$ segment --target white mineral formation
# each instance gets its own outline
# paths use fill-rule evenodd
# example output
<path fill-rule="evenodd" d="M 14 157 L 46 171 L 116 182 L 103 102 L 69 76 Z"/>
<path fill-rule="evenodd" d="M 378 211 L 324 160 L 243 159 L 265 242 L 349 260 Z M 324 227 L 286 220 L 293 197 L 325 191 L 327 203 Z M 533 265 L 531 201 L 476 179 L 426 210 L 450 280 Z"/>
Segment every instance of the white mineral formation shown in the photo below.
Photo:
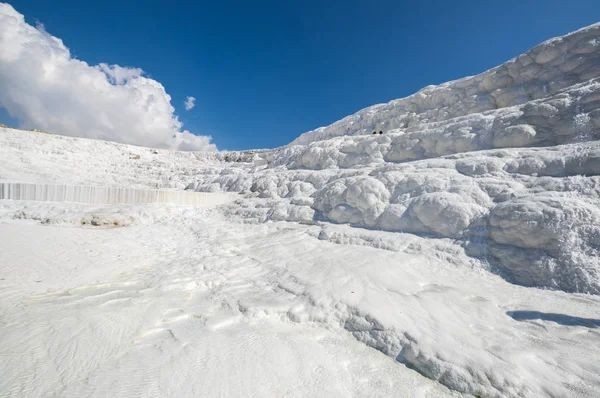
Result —
<path fill-rule="evenodd" d="M 498 67 L 472 77 L 428 87 L 409 97 L 366 108 L 333 124 L 306 133 L 287 146 L 269 150 L 211 153 L 166 151 L 86 139 L 0 128 L 0 316 L 0 391 L 10 396 L 216 396 L 599 397 L 600 393 L 600 39 L 600 23 L 544 43 Z M 156 203 L 161 191 L 175 198 L 203 193 L 201 206 Z"/>

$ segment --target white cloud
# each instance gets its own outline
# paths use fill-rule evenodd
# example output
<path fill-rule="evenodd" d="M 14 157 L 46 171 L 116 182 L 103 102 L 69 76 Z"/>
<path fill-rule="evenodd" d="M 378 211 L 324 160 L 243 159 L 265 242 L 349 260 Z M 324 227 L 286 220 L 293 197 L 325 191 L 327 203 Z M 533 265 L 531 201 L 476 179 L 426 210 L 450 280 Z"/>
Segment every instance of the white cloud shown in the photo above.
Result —
<path fill-rule="evenodd" d="M 195 107 L 195 97 L 189 96 L 188 96 L 184 104 L 185 106 L 185 110 L 188 111 Z"/>
<path fill-rule="evenodd" d="M 142 69 L 109 65 L 104 63 L 94 66 L 73 58 L 62 40 L 47 33 L 41 24 L 37 29 L 24 21 L 24 17 L 7 4 L 0 2 L 0 106 L 4 107 L 11 116 L 19 120 L 22 128 L 36 128 L 60 134 L 108 140 L 153 147 L 187 150 L 217 150 L 209 136 L 196 136 L 182 129 L 182 124 L 174 114 L 171 98 L 160 83 L 144 76 Z"/>

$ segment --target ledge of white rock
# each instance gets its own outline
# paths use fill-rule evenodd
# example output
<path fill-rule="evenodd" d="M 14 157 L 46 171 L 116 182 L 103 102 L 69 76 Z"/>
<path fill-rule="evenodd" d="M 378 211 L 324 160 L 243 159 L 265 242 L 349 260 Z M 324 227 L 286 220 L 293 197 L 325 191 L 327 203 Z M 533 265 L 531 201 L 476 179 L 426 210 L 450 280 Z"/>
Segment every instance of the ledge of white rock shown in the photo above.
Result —
<path fill-rule="evenodd" d="M 6 182 L 0 182 L 0 200 L 23 200 L 84 203 L 103 204 L 130 204 L 153 203 L 167 203 L 208 207 L 215 206 L 233 201 L 236 194 L 218 192 L 210 193 L 140 189 L 135 189 L 124 187 L 109 187 L 41 184 Z"/>

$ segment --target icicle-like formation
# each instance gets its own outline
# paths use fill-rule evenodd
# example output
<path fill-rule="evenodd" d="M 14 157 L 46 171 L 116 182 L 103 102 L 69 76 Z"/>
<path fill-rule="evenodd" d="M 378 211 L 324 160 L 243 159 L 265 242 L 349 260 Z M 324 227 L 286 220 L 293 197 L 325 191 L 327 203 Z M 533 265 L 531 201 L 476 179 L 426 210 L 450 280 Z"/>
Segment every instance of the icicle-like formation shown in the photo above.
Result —
<path fill-rule="evenodd" d="M 233 198 L 233 194 L 153 190 L 134 189 L 123 187 L 109 187 L 39 184 L 25 183 L 0 182 L 0 199 L 69 202 L 91 203 L 98 204 L 127 204 L 150 203 L 170 203 L 188 205 L 211 206 L 222 204 L 228 202 Z"/>

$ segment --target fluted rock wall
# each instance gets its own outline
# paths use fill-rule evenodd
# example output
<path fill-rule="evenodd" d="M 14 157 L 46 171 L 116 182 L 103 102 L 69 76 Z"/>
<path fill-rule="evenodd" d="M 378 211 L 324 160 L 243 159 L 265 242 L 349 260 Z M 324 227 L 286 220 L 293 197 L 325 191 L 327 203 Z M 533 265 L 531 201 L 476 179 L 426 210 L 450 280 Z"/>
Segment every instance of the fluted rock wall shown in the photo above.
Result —
<path fill-rule="evenodd" d="M 123 187 L 107 187 L 41 184 L 0 182 L 0 199 L 68 202 L 103 204 L 127 204 L 150 203 L 167 203 L 202 206 L 212 206 L 226 203 L 232 199 L 232 195 L 221 193 L 209 193 L 134 189 Z"/>

